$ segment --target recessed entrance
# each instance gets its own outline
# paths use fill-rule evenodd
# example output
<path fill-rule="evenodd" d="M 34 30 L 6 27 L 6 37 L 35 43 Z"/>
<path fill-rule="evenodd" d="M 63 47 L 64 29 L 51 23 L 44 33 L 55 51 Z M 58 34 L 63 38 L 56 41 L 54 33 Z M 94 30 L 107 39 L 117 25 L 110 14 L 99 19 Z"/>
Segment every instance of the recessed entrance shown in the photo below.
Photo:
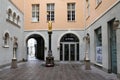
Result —
<path fill-rule="evenodd" d="M 79 61 L 79 40 L 76 35 L 69 33 L 70 34 L 66 34 L 61 38 L 60 43 L 60 61 Z"/>
<path fill-rule="evenodd" d="M 109 58 L 110 64 L 110 72 L 116 73 L 117 75 L 117 50 L 116 37 L 116 31 L 113 27 L 113 25 L 114 19 L 109 22 L 108 23 L 108 28 L 109 36 L 108 34 L 109 38 L 109 54 L 110 60 Z"/>
<path fill-rule="evenodd" d="M 28 59 L 30 55 L 30 53 L 32 53 L 32 56 L 35 56 L 35 58 L 40 60 L 44 60 L 44 41 L 43 37 L 37 34 L 34 34 L 30 35 L 26 41 L 27 45 L 27 49 Z M 30 44 L 29 48 L 28 46 L 28 42 L 30 39 L 34 39 L 35 42 L 31 42 L 34 44 L 32 45 Z M 30 52 L 31 50 L 32 52 Z"/>

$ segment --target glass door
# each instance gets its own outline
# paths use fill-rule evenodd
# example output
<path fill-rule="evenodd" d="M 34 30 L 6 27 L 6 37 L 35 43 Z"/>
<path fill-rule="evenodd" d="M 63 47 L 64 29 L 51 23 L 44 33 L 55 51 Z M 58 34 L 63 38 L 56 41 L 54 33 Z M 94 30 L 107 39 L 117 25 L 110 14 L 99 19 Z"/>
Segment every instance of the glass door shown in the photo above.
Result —
<path fill-rule="evenodd" d="M 64 60 L 67 61 L 69 60 L 69 55 L 70 49 L 69 44 L 64 44 Z"/>
<path fill-rule="evenodd" d="M 63 55 L 62 52 L 60 53 L 62 54 L 61 59 L 64 61 L 76 61 L 77 59 L 77 58 L 76 54 L 77 56 L 76 52 L 77 52 L 76 46 L 77 48 L 76 43 L 67 43 L 63 44 Z M 62 48 L 61 47 L 61 49 L 62 49 Z M 63 56 L 63 59 L 62 57 Z"/>
<path fill-rule="evenodd" d="M 110 55 L 109 53 L 110 59 L 110 66 L 111 64 L 110 68 L 110 72 L 116 73 L 117 75 L 117 49 L 116 45 L 117 47 L 116 40 L 116 30 L 114 30 L 113 25 L 113 23 L 114 19 L 109 22 L 108 23 L 109 36 L 110 42 L 109 40 L 109 45 L 110 51 L 109 49 Z"/>
<path fill-rule="evenodd" d="M 70 44 L 69 48 L 70 46 L 70 61 L 75 61 L 75 56 L 76 58 L 75 53 L 76 55 L 75 50 L 75 44 Z"/>
<path fill-rule="evenodd" d="M 111 53 L 111 61 L 112 71 L 113 73 L 117 73 L 117 54 L 116 50 L 117 52 L 116 47 L 116 32 L 117 31 L 113 30 L 111 32 L 111 40 L 110 41 L 111 45 L 110 43 L 111 49 L 110 48 L 111 52 L 110 50 Z"/>

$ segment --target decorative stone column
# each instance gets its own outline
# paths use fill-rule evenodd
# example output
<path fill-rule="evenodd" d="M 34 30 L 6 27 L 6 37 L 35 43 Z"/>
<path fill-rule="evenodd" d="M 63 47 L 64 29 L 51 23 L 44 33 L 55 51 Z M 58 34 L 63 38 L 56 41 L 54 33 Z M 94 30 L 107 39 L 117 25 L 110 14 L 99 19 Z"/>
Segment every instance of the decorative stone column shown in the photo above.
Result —
<path fill-rule="evenodd" d="M 90 42 L 90 38 L 88 32 L 87 35 L 83 38 L 85 38 L 86 45 L 85 50 L 85 68 L 86 70 L 90 70 L 91 69 L 90 64 L 90 60 L 88 56 L 88 50 Z"/>
<path fill-rule="evenodd" d="M 13 48 L 13 57 L 11 65 L 11 68 L 17 68 L 17 63 L 16 54 L 18 46 L 17 39 L 18 38 L 14 37 Z"/>

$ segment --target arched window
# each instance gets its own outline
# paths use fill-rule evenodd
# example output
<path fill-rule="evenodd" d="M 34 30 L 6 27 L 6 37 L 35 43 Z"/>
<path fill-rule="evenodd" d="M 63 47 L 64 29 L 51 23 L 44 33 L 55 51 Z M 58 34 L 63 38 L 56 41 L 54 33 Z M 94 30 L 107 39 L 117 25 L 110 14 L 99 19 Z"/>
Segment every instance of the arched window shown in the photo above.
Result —
<path fill-rule="evenodd" d="M 16 17 L 16 13 L 14 11 L 13 16 L 13 21 L 15 21 Z"/>
<path fill-rule="evenodd" d="M 17 24 L 18 24 L 20 20 L 20 16 L 18 14 L 17 19 Z"/>
<path fill-rule="evenodd" d="M 9 7 L 8 12 L 8 18 L 9 20 L 12 14 L 12 11 Z"/>
<path fill-rule="evenodd" d="M 9 39 L 10 37 L 8 32 L 6 32 L 4 36 L 4 47 L 9 47 Z"/>

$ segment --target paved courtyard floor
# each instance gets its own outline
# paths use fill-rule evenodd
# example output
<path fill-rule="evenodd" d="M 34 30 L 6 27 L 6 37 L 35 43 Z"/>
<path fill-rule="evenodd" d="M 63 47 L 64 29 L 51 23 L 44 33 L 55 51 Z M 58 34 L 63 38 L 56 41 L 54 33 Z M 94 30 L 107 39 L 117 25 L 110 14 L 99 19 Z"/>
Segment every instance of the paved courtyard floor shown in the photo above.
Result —
<path fill-rule="evenodd" d="M 18 64 L 18 68 L 14 69 L 11 69 L 10 66 L 0 69 L 0 80 L 120 80 L 118 79 L 117 79 L 116 75 L 112 74 L 109 74 L 103 71 L 98 69 L 98 68 L 91 66 L 91 70 L 85 70 L 84 68 L 84 64 L 83 64 L 79 62 L 57 62 L 54 67 L 45 67 L 45 63 L 37 60 L 31 60 L 31 61 L 20 63 Z"/>

